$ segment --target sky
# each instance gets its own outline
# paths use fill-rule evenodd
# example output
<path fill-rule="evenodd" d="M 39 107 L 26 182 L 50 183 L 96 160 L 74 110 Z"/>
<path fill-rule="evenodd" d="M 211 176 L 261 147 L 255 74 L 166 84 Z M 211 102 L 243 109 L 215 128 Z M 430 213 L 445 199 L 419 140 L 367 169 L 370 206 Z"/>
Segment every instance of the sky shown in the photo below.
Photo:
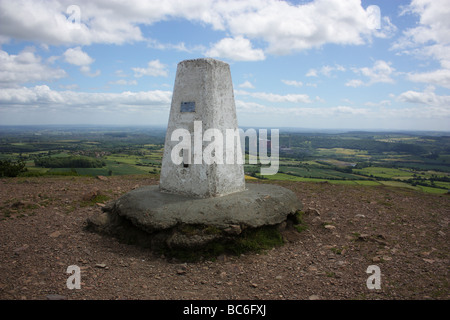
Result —
<path fill-rule="evenodd" d="M 182 60 L 209 57 L 229 62 L 233 83 L 238 124 L 243 127 L 380 130 L 433 130 L 450 131 L 450 0 L 296 0 L 286 1 L 264 0 L 168 0 L 164 1 L 48 0 L 0 0 L 0 125 L 72 124 L 89 125 L 167 125 L 177 65 Z"/>

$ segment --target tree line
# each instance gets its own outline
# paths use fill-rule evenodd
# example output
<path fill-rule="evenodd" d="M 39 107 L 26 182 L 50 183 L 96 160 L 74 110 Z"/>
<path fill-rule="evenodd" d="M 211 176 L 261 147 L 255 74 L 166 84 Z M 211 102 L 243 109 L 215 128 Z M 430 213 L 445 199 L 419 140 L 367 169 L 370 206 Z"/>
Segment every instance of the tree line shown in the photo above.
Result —
<path fill-rule="evenodd" d="M 25 172 L 27 171 L 25 162 L 20 160 L 16 162 L 13 162 L 9 160 L 0 160 L 0 177 L 15 177 L 19 175 L 20 173 Z"/>
<path fill-rule="evenodd" d="M 70 156 L 72 157 L 50 157 L 35 159 L 34 162 L 36 166 L 48 168 L 100 168 L 106 165 L 105 161 L 98 159 L 94 159 L 86 157 L 76 157 Z"/>

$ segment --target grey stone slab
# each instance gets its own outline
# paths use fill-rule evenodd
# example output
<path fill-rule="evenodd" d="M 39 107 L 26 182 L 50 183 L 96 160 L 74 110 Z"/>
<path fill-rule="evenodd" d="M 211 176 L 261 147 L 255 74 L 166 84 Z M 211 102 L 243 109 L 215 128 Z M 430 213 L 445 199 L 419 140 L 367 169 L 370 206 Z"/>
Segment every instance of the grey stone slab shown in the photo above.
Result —
<path fill-rule="evenodd" d="M 176 247 L 191 247 L 203 245 L 211 241 L 238 236 L 244 230 L 248 228 L 256 228 L 271 225 L 278 225 L 286 221 L 289 216 L 302 208 L 301 202 L 291 190 L 276 185 L 262 184 L 248 184 L 245 191 L 218 197 L 208 198 L 194 198 L 186 196 L 161 192 L 157 185 L 147 186 L 131 191 L 113 202 L 102 208 L 103 212 L 88 218 L 88 224 L 93 230 L 116 236 L 130 242 L 136 242 L 153 247 L 163 246 Z M 211 229 L 218 231 L 210 233 Z M 186 233 L 186 226 L 190 231 Z"/>
<path fill-rule="evenodd" d="M 232 225 L 244 225 L 250 227 L 255 227 L 278 224 L 285 220 L 288 214 L 293 213 L 301 207 L 300 202 L 292 191 L 276 185 L 260 184 L 248 184 L 245 191 L 219 197 L 207 198 L 194 198 L 176 194 L 165 193 L 158 190 L 158 186 L 146 186 L 132 191 L 119 198 L 113 205 L 106 209 L 132 221 L 138 227 L 150 231 L 169 229 L 179 224 L 200 224 L 213 226 L 226 229 Z"/>

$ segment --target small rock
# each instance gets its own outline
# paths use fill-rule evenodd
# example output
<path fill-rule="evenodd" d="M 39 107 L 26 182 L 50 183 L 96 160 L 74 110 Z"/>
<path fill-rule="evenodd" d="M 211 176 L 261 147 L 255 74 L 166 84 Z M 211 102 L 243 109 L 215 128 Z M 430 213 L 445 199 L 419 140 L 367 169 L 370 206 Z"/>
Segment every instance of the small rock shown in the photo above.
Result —
<path fill-rule="evenodd" d="M 365 215 L 361 214 L 356 214 L 355 217 L 358 218 L 365 218 Z"/>
<path fill-rule="evenodd" d="M 100 268 L 106 268 L 106 264 L 100 263 L 102 264 L 96 264 L 95 267 Z"/>
<path fill-rule="evenodd" d="M 381 262 L 381 257 L 377 256 L 376 256 L 372 258 L 372 262 Z"/>
<path fill-rule="evenodd" d="M 61 235 L 61 232 L 60 231 L 56 231 L 52 233 L 49 235 L 49 236 L 53 238 L 56 238 Z"/>
<path fill-rule="evenodd" d="M 336 227 L 332 225 L 328 225 L 328 224 L 323 227 L 326 229 L 332 230 L 337 228 Z"/>
<path fill-rule="evenodd" d="M 305 214 L 311 215 L 320 216 L 320 214 L 319 210 L 312 208 L 308 208 L 307 210 L 306 208 Z"/>
<path fill-rule="evenodd" d="M 368 234 L 361 234 L 359 235 L 357 240 L 362 241 L 368 241 L 370 237 L 370 235 Z"/>
<path fill-rule="evenodd" d="M 281 280 L 283 278 L 281 277 L 283 276 L 280 275 L 276 276 L 277 281 L 278 280 Z"/>
<path fill-rule="evenodd" d="M 186 274 L 186 270 L 184 269 L 178 269 L 177 272 L 178 275 L 182 275 Z"/>
<path fill-rule="evenodd" d="M 308 267 L 308 271 L 315 272 L 318 270 L 317 267 L 313 266 L 309 266 L 311 267 Z"/>
<path fill-rule="evenodd" d="M 312 295 L 307 299 L 312 300 L 320 300 L 320 297 L 317 295 Z"/>
<path fill-rule="evenodd" d="M 227 232 L 228 234 L 235 235 L 239 235 L 242 231 L 241 227 L 239 226 L 241 225 L 231 225 L 223 231 Z"/>
<path fill-rule="evenodd" d="M 26 244 L 24 245 L 13 250 L 13 251 L 15 254 L 19 254 L 22 251 L 26 250 L 26 249 L 30 247 L 28 246 L 30 245 Z"/>
<path fill-rule="evenodd" d="M 109 179 L 107 177 L 99 175 L 98 177 L 97 175 L 97 179 L 101 180 L 102 181 L 106 181 Z"/>

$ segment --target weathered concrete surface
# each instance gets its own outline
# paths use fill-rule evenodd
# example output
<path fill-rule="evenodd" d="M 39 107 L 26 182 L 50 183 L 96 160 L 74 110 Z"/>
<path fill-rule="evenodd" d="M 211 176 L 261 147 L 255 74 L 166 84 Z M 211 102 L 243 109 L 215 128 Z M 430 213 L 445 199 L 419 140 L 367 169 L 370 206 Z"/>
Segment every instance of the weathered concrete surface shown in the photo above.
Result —
<path fill-rule="evenodd" d="M 217 239 L 239 235 L 245 228 L 256 228 L 269 225 L 276 225 L 284 222 L 290 214 L 293 214 L 303 206 L 297 197 L 292 191 L 276 185 L 258 184 L 248 184 L 246 190 L 221 197 L 205 198 L 193 198 L 185 196 L 160 192 L 158 186 L 147 186 L 131 191 L 103 208 L 103 213 L 90 218 L 88 222 L 93 229 L 123 237 L 127 234 L 135 238 L 139 238 L 139 242 L 148 242 L 149 246 L 163 245 L 171 247 L 190 247 L 204 244 Z M 191 226 L 194 230 L 188 230 Z"/>
<path fill-rule="evenodd" d="M 165 191 L 177 194 L 183 194 L 193 197 L 215 197 L 245 190 L 245 182 L 243 164 L 238 162 L 236 156 L 241 147 L 239 138 L 234 139 L 234 146 L 225 144 L 226 130 L 237 130 L 238 126 L 230 68 L 227 63 L 209 58 L 202 58 L 182 61 L 178 64 L 174 87 L 163 156 L 160 179 L 160 188 Z M 205 163 L 203 153 L 212 142 L 203 136 L 208 129 L 214 129 L 219 131 L 224 139 L 221 147 L 223 155 L 222 164 L 218 162 L 210 164 Z M 172 141 L 172 133 L 178 129 L 186 129 L 192 137 L 187 142 L 191 146 L 190 150 L 183 149 L 183 155 L 177 154 L 184 159 L 183 164 L 175 164 L 171 156 L 173 150 L 183 139 Z M 228 152 L 234 154 L 235 162 L 224 161 Z M 201 123 L 200 127 L 195 130 L 195 123 Z M 195 132 L 200 133 L 194 136 Z"/>

